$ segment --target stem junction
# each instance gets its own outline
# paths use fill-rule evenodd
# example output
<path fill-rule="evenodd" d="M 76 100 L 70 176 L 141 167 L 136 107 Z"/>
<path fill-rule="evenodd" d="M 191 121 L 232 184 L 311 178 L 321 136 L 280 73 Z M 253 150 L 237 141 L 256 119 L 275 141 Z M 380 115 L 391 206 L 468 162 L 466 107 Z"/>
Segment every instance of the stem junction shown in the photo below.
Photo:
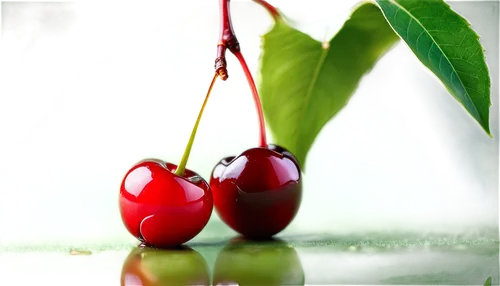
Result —
<path fill-rule="evenodd" d="M 227 64 L 225 54 L 227 49 L 236 56 L 244 72 L 251 90 L 258 115 L 260 134 L 260 147 L 267 147 L 265 124 L 261 102 L 255 83 L 241 51 L 240 47 L 232 26 L 230 14 L 229 0 L 219 0 L 220 14 L 220 33 L 217 48 L 217 56 L 215 62 L 215 68 L 216 72 L 224 81 L 228 79 Z M 276 20 L 280 19 L 280 16 L 276 8 L 263 0 L 253 0 L 264 7 L 272 16 Z"/>

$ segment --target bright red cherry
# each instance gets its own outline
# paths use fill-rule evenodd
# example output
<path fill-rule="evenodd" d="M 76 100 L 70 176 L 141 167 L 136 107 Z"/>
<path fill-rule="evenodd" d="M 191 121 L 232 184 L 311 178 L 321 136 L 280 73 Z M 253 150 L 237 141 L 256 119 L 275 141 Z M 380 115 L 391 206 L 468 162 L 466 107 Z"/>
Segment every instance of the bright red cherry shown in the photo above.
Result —
<path fill-rule="evenodd" d="M 147 159 L 138 163 L 130 169 L 122 181 L 119 199 L 120 212 L 124 223 L 128 231 L 135 237 L 149 245 L 160 247 L 170 247 L 182 244 L 196 236 L 206 225 L 211 215 L 213 207 L 213 200 L 211 191 L 207 182 L 195 172 L 185 169 L 182 176 L 175 175 L 176 165 L 153 159 Z"/>
<path fill-rule="evenodd" d="M 206 225 L 211 215 L 213 208 L 213 200 L 210 188 L 206 181 L 196 173 L 185 168 L 187 163 L 201 117 L 218 74 L 215 73 L 210 85 L 187 144 L 179 166 L 155 159 L 147 159 L 138 163 L 129 170 L 123 179 L 120 190 L 119 203 L 121 215 L 125 226 L 132 235 L 149 245 L 160 247 L 170 247 L 182 244 L 196 236 Z"/>
<path fill-rule="evenodd" d="M 283 230 L 293 220 L 300 206 L 302 192 L 301 171 L 296 159 L 290 152 L 279 146 L 269 145 L 265 148 L 254 148 L 247 150 L 238 156 L 225 158 L 218 163 L 212 173 L 210 184 L 214 198 L 214 206 L 220 218 L 234 230 L 249 238 L 258 239 L 268 238 Z"/>

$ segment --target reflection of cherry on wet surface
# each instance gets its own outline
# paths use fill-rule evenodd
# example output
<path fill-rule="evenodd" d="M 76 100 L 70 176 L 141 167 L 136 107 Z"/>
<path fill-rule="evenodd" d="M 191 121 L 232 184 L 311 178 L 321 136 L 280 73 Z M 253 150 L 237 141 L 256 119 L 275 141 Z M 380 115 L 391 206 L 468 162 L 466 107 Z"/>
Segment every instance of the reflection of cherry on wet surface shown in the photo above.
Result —
<path fill-rule="evenodd" d="M 210 277 L 208 267 L 203 257 L 196 251 L 190 248 L 168 249 L 168 250 L 149 248 L 134 248 L 126 259 L 123 265 L 121 277 L 121 286 L 137 286 L 182 285 L 210 285 Z"/>
<path fill-rule="evenodd" d="M 243 239 L 233 239 L 230 243 L 221 250 L 218 255 L 214 266 L 213 281 L 213 285 L 304 285 L 305 277 L 300 259 L 295 249 L 278 240 L 257 243 L 241 240 Z"/>
<path fill-rule="evenodd" d="M 306 235 L 290 237 L 285 240 L 249 241 L 240 236 L 227 241 L 216 241 L 209 243 L 192 242 L 193 250 L 189 248 L 166 250 L 151 248 L 135 248 L 129 255 L 124 263 L 121 277 L 122 285 L 211 285 L 251 285 L 348 285 L 384 285 L 388 284 L 409 285 L 483 285 L 488 276 L 492 276 L 492 286 L 499 281 L 498 240 L 434 236 L 432 240 L 422 236 L 407 234 L 394 234 L 389 238 L 384 235 L 373 234 L 356 236 L 322 236 Z"/>
<path fill-rule="evenodd" d="M 164 285 L 158 281 L 172 281 L 165 285 L 186 284 L 208 285 L 215 281 L 220 283 L 238 279 L 241 286 L 250 279 L 250 284 L 271 285 L 287 276 L 299 274 L 289 283 L 300 284 L 303 278 L 306 285 L 483 285 L 488 276 L 492 276 L 492 285 L 498 285 L 500 278 L 498 231 L 494 230 L 483 235 L 434 235 L 409 233 L 344 235 L 289 235 L 283 237 L 284 242 L 274 241 L 244 242 L 242 246 L 218 237 L 231 237 L 235 233 L 224 232 L 223 223 L 219 229 L 216 224 L 208 224 L 217 236 L 212 237 L 202 233 L 206 237 L 189 242 L 193 254 L 188 251 L 134 248 L 129 244 L 108 244 L 80 246 L 64 246 L 46 245 L 38 247 L 10 246 L 1 245 L 0 250 L 0 267 L 1 285 L 39 285 L 41 281 L 50 281 L 49 285 L 119 285 L 120 278 L 123 285 Z M 176 273 L 169 273 L 173 268 Z"/>

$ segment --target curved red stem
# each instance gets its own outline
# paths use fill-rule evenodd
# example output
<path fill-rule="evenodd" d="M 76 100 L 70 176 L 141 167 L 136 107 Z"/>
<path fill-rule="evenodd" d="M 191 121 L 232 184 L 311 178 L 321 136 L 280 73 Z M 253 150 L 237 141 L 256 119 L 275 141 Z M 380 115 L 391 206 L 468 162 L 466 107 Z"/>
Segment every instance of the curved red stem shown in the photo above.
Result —
<path fill-rule="evenodd" d="M 255 83 L 246 63 L 245 59 L 240 51 L 232 53 L 237 57 L 244 72 L 252 92 L 255 105 L 258 115 L 260 130 L 260 147 L 266 147 L 267 145 L 265 125 L 264 114 L 263 116 L 263 111 L 260 99 Z"/>
<path fill-rule="evenodd" d="M 260 146 L 265 147 L 267 146 L 265 122 L 259 95 L 255 83 L 242 54 L 240 50 L 240 46 L 232 27 L 229 5 L 230 0 L 219 0 L 220 12 L 220 30 L 219 41 L 217 47 L 217 56 L 215 62 L 215 69 L 217 74 L 224 80 L 228 79 L 227 66 L 225 55 L 226 49 L 229 49 L 238 59 L 245 74 L 250 87 L 258 114 L 260 130 Z"/>
<path fill-rule="evenodd" d="M 266 1 L 264 0 L 252 0 L 255 2 L 259 4 L 265 8 L 271 15 L 274 19 L 275 20 L 279 20 L 281 17 L 277 9 Z"/>

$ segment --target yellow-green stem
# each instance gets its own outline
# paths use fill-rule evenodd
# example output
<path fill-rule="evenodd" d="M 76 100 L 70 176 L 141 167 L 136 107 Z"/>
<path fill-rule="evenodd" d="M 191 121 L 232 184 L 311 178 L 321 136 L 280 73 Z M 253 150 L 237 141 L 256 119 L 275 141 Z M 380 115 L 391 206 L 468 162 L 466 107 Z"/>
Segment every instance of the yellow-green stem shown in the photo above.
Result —
<path fill-rule="evenodd" d="M 209 98 L 211 91 L 218 76 L 218 73 L 215 73 L 215 74 L 210 85 L 202 106 L 192 131 L 187 145 L 181 160 L 175 172 L 175 174 L 179 176 L 183 176 L 186 166 L 191 150 L 196 134 L 198 127 L 200 121 L 204 110 Z"/>

